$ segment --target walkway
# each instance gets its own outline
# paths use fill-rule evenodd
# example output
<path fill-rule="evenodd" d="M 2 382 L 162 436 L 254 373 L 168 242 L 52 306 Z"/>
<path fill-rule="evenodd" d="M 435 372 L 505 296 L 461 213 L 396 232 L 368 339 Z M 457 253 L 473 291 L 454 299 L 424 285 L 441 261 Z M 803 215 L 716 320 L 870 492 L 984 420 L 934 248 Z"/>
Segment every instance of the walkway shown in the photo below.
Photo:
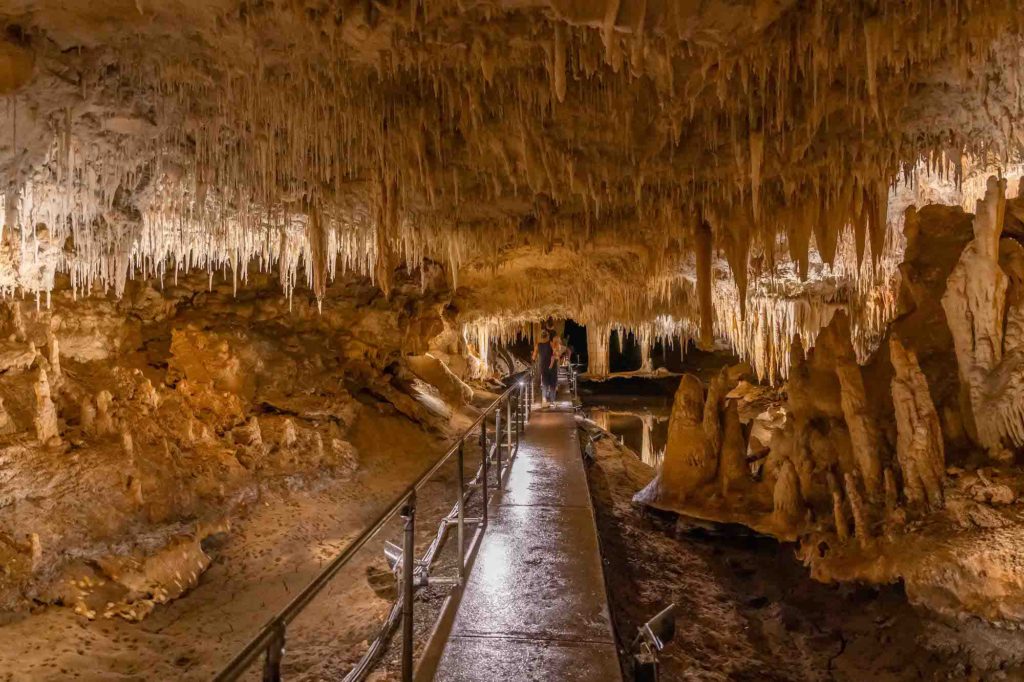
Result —
<path fill-rule="evenodd" d="M 611 625 L 593 512 L 571 407 L 564 403 L 559 409 L 537 411 L 532 415 L 501 497 L 497 498 L 437 671 L 436 679 L 448 682 L 481 682 L 511 680 L 617 681 L 622 680 Z"/>

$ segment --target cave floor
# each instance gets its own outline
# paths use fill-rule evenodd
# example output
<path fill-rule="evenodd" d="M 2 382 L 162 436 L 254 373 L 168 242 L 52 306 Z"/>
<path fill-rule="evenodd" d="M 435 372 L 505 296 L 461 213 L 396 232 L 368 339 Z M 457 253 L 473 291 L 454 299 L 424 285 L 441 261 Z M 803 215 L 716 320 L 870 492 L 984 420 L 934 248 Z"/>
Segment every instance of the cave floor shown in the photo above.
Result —
<path fill-rule="evenodd" d="M 535 412 L 529 423 L 475 559 L 455 621 L 435 678 L 444 681 L 503 680 L 620 680 L 619 664 L 611 623 L 593 513 L 572 410 L 562 408 Z"/>
<path fill-rule="evenodd" d="M 638 627 L 671 602 L 679 604 L 675 637 L 661 656 L 661 680 L 740 680 L 775 681 L 834 680 L 890 682 L 908 680 L 1024 680 L 1021 633 L 995 629 L 979 621 L 949 622 L 911 605 L 900 586 L 875 587 L 815 582 L 794 555 L 793 547 L 730 526 L 695 531 L 701 524 L 681 524 L 671 515 L 647 515 L 631 503 L 632 494 L 650 478 L 650 471 L 630 449 L 607 437 L 595 444 L 596 461 L 588 470 L 609 591 L 610 606 L 620 641 L 630 642 Z"/>
<path fill-rule="evenodd" d="M 47 606 L 37 612 L 8 615 L 0 625 L 0 681 L 67 680 L 209 680 L 265 623 L 303 587 L 419 473 L 444 446 L 401 417 L 381 416 L 367 423 L 357 438 L 367 455 L 354 479 L 337 480 L 324 476 L 303 481 L 283 481 L 253 504 L 251 510 L 212 551 L 215 560 L 196 588 L 174 602 L 159 607 L 141 623 L 99 618 L 91 622 L 63 607 Z M 366 577 L 384 561 L 377 545 L 360 553 L 289 629 L 287 673 L 299 677 L 344 671 L 359 657 L 391 603 L 375 592 Z M 450 502 L 439 496 L 436 505 L 428 493 L 422 505 L 441 509 Z M 384 537 L 398 539 L 401 526 L 385 529 Z M 438 480 L 437 490 L 448 491 L 451 481 Z M 424 525 L 424 535 L 434 530 Z"/>

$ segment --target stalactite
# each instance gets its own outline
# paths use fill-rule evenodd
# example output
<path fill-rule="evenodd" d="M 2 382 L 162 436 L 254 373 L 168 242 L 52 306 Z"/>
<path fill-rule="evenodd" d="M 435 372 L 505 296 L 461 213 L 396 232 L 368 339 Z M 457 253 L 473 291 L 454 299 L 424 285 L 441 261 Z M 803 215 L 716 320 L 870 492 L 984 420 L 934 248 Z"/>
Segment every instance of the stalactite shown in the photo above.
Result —
<path fill-rule="evenodd" d="M 593 8 L 563 2 L 555 9 L 441 5 L 408 13 L 368 9 L 364 18 L 339 10 L 337 25 L 275 5 L 241 16 L 214 8 L 181 18 L 195 35 L 220 35 L 223 41 L 184 41 L 184 33 L 112 22 L 111 68 L 72 87 L 54 77 L 72 56 L 40 50 L 45 98 L 23 85 L 2 123 L 16 153 L 31 109 L 50 129 L 28 165 L 19 163 L 5 196 L 0 294 L 30 294 L 42 303 L 61 273 L 67 273 L 75 294 L 125 291 L 125 280 L 207 270 L 244 287 L 250 271 L 277 271 L 286 296 L 306 281 L 317 300 L 338 272 L 371 277 L 388 294 L 399 266 L 416 267 L 428 257 L 448 264 L 454 288 L 468 265 L 496 261 L 510 250 L 588 247 L 605 238 L 654 254 L 594 297 L 584 286 L 559 304 L 580 318 L 636 328 L 663 314 L 694 328 L 701 348 L 725 340 L 766 378 L 785 378 L 787 347 L 795 331 L 807 347 L 835 307 L 846 307 L 858 360 L 864 361 L 895 312 L 893 276 L 900 259 L 899 232 L 891 205 L 896 181 L 909 188 L 926 174 L 963 181 L 965 162 L 1013 156 L 1014 125 L 987 120 L 1015 100 L 1017 13 L 1004 3 L 985 3 L 966 14 L 953 0 L 886 4 L 884 21 L 866 5 L 813 13 L 800 6 L 781 8 L 764 30 L 698 41 L 706 13 L 664 12 L 615 1 Z M 930 126 L 934 75 L 938 70 L 965 106 Z M 836 285 L 832 293 L 780 291 L 799 278 Z M 724 295 L 715 247 L 724 252 L 737 293 Z M 1000 435 L 1012 434 L 1020 421 L 1000 412 Z M 466 45 L 466 60 L 431 46 Z M 667 251 L 696 252 L 695 269 Z M 696 214 L 708 219 L 700 222 L 694 234 L 679 227 Z M 372 23 L 381 40 L 357 39 Z M 498 50 L 492 30 L 510 38 Z M 904 28 L 897 42 L 885 28 Z"/>
<path fill-rule="evenodd" d="M 695 248 L 697 263 L 697 293 L 699 305 L 700 324 L 699 329 L 698 346 L 705 350 L 710 350 L 713 345 L 713 336 L 714 312 L 712 293 L 712 236 L 710 227 L 705 221 L 698 221 L 696 227 L 695 242 Z"/>

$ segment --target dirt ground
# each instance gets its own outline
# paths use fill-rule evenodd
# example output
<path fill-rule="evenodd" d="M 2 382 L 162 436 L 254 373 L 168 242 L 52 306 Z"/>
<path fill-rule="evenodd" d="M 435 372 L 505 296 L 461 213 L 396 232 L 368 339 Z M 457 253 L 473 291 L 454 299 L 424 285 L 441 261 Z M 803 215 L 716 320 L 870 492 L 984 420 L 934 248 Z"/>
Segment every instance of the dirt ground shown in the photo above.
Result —
<path fill-rule="evenodd" d="M 629 450 L 608 438 L 595 443 L 595 461 L 589 471 L 613 615 L 620 640 L 628 644 L 639 626 L 671 602 L 679 603 L 676 637 L 662 655 L 662 680 L 871 680 L 878 682 L 910 680 L 1024 680 L 1024 633 L 998 630 L 978 621 L 945 623 L 910 605 L 899 585 L 876 587 L 815 583 L 795 558 L 792 547 L 733 528 L 697 528 L 670 516 L 647 516 L 631 504 L 631 497 L 654 473 Z"/>
<path fill-rule="evenodd" d="M 424 438 L 423 431 L 402 417 L 380 417 L 369 432 L 355 435 L 374 456 L 366 459 L 353 480 L 282 480 L 274 490 L 266 491 L 244 519 L 211 551 L 216 558 L 195 589 L 172 603 L 160 607 L 140 624 L 103 618 L 90 622 L 66 608 L 51 606 L 9 618 L 0 626 L 0 680 L 210 680 L 274 613 L 282 607 L 445 448 L 441 439 Z M 384 566 L 380 544 L 386 538 L 400 542 L 400 524 L 386 527 L 379 542 L 372 542 L 289 629 L 284 671 L 290 679 L 338 679 L 361 654 L 391 604 L 374 590 L 368 575 Z M 445 473 L 421 495 L 421 542 L 436 531 L 438 518 L 453 502 L 454 471 Z"/>

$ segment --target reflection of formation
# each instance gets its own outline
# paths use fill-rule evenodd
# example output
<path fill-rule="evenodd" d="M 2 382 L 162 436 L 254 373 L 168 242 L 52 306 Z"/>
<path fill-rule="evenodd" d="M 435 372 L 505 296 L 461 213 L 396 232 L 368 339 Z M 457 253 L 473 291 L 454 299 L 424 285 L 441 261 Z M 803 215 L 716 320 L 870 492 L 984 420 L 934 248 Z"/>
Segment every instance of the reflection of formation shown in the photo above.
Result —
<path fill-rule="evenodd" d="M 634 449 L 644 463 L 656 469 L 660 467 L 664 457 L 667 438 L 667 425 L 670 418 L 666 415 L 658 415 L 646 410 L 642 412 L 625 410 L 615 410 L 604 408 L 591 408 L 590 412 L 591 418 L 598 426 L 617 437 L 620 441 Z M 640 436 L 639 449 L 632 441 L 638 432 Z"/>

